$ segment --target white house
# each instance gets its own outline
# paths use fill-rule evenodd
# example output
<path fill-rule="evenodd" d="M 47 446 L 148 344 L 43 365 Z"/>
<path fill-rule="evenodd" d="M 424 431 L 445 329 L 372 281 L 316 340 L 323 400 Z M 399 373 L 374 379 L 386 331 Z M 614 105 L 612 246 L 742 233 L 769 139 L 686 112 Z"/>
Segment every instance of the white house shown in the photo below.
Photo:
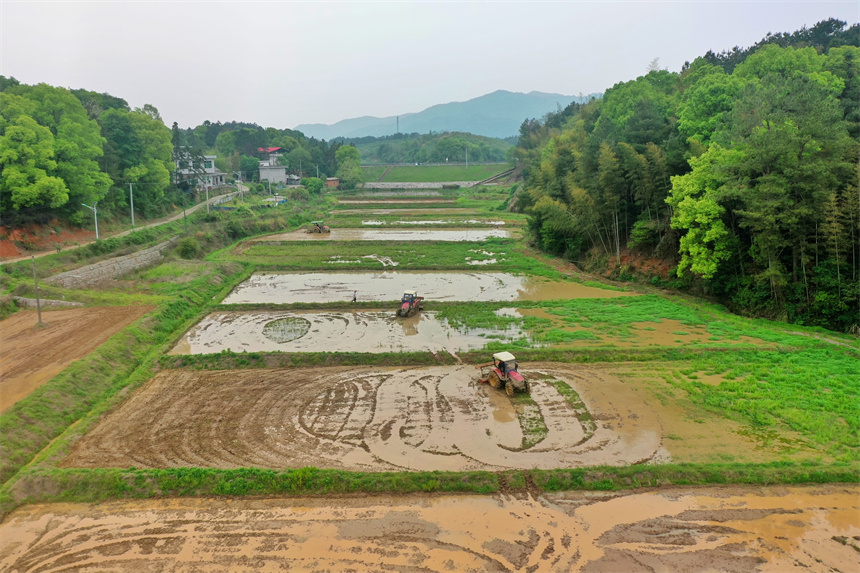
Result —
<path fill-rule="evenodd" d="M 287 181 L 286 166 L 280 164 L 281 154 L 274 153 L 270 153 L 268 160 L 259 162 L 259 180 L 261 181 L 265 179 L 272 183 L 286 183 Z"/>
<path fill-rule="evenodd" d="M 217 170 L 214 164 L 215 155 L 204 155 L 202 163 L 185 160 L 176 161 L 176 177 L 178 181 L 183 181 L 196 180 L 199 187 L 206 189 L 210 189 L 214 187 L 222 186 L 226 184 L 226 174 Z"/>

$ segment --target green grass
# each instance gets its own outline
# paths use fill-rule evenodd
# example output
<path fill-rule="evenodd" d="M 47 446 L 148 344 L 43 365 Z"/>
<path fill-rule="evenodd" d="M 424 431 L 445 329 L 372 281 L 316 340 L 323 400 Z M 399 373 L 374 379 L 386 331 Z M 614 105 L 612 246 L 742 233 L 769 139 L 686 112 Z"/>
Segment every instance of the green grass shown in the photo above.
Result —
<path fill-rule="evenodd" d="M 238 251 L 224 251 L 217 256 L 222 260 L 249 262 L 257 265 L 263 270 L 329 270 L 333 272 L 348 270 L 373 270 L 385 268 L 379 260 L 360 258 L 369 254 L 384 255 L 399 264 L 393 270 L 492 270 L 526 274 L 551 278 L 564 278 L 560 272 L 519 252 L 513 239 L 490 238 L 479 243 L 415 241 L 411 242 L 377 241 L 296 241 L 277 243 L 254 243 L 243 247 Z M 499 262 L 478 268 L 467 264 L 467 256 L 476 261 L 486 258 L 475 250 L 492 252 Z M 337 258 L 349 260 L 349 263 L 330 263 Z"/>
<path fill-rule="evenodd" d="M 386 170 L 388 166 L 362 166 L 362 177 L 365 182 L 375 182 L 379 180 L 379 179 Z"/>
<path fill-rule="evenodd" d="M 417 166 L 394 166 L 384 180 L 386 182 L 435 182 L 458 181 L 480 181 L 498 174 L 511 168 L 506 164 L 492 164 L 488 165 L 472 165 L 428 166 L 421 165 Z"/>
<path fill-rule="evenodd" d="M 856 465 L 820 465 L 812 463 L 775 462 L 767 464 L 668 464 L 664 465 L 604 466 L 573 469 L 508 471 L 497 473 L 483 471 L 465 472 L 383 472 L 369 473 L 319 469 L 311 467 L 286 470 L 272 470 L 248 468 L 228 470 L 201 468 L 141 469 L 38 469 L 26 471 L 14 488 L 0 487 L 0 518 L 22 503 L 45 503 L 60 502 L 93 503 L 122 499 L 217 496 L 287 496 L 453 492 L 487 494 L 499 492 L 501 478 L 506 482 L 508 492 L 526 492 L 526 485 L 530 482 L 541 491 L 607 490 L 614 491 L 645 487 L 737 484 L 776 485 L 831 483 L 860 483 L 860 474 Z"/>

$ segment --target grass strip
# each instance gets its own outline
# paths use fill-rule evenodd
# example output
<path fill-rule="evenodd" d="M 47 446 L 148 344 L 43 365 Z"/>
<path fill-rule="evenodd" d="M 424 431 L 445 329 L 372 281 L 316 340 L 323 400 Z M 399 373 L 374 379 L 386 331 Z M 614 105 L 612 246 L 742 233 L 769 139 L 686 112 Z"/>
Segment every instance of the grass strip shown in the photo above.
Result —
<path fill-rule="evenodd" d="M 500 482 L 505 482 L 505 493 L 524 492 L 530 482 L 541 492 L 580 491 L 616 491 L 647 487 L 744 484 L 749 485 L 791 485 L 833 483 L 860 484 L 860 475 L 857 465 L 823 465 L 812 463 L 775 462 L 766 464 L 680 464 L 588 467 L 584 468 L 548 470 L 512 470 L 496 473 L 484 471 L 462 472 L 353 472 L 309 467 L 291 470 L 182 468 L 158 469 L 30 469 L 11 487 L 0 488 L 0 512 L 4 516 L 21 504 L 62 502 L 89 503 L 123 499 L 222 496 L 321 496 L 351 494 L 403 494 L 440 492 L 486 494 L 500 492 Z"/>

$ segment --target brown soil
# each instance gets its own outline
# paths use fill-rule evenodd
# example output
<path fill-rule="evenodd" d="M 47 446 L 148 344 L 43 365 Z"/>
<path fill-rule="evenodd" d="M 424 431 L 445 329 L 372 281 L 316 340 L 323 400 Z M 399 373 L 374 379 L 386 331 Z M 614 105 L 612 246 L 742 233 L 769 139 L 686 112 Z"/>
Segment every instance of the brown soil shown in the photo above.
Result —
<path fill-rule="evenodd" d="M 153 306 L 142 305 L 126 307 L 100 307 L 45 311 L 41 312 L 44 327 L 37 327 L 37 311 L 21 311 L 1 322 L 2 342 L 0 346 L 0 411 L 4 411 L 52 378 L 75 360 L 87 355 L 114 334 L 152 310 Z"/>
<path fill-rule="evenodd" d="M 860 536 L 860 487 L 852 486 L 818 486 L 814 487 L 737 487 L 614 493 L 568 493 L 521 499 L 507 496 L 416 496 L 331 499 L 185 499 L 25 506 L 17 510 L 0 526 L 0 569 L 7 571 L 168 571 L 179 572 L 364 571 L 621 571 L 633 573 L 658 571 L 803 572 L 858 571 Z"/>
<path fill-rule="evenodd" d="M 419 368 L 328 368 L 209 372 L 174 370 L 159 373 L 74 446 L 63 467 L 246 467 L 285 468 L 311 466 L 359 471 L 426 470 L 493 470 L 509 468 L 549 468 L 607 464 L 624 465 L 660 459 L 662 431 L 652 409 L 644 405 L 618 378 L 590 369 L 547 363 L 522 372 L 532 383 L 531 395 L 548 430 L 542 441 L 522 450 L 523 434 L 513 402 L 504 393 L 477 382 L 478 369 L 468 365 Z M 584 410 L 576 411 L 547 379 L 565 380 L 583 398 Z"/>
<path fill-rule="evenodd" d="M 49 226 L 30 225 L 26 227 L 13 229 L 5 227 L 0 227 L 0 236 L 6 237 L 0 241 L 0 259 L 9 259 L 21 257 L 30 253 L 46 252 L 56 252 L 57 245 L 63 248 L 91 241 L 95 235 L 94 231 L 78 228 L 64 227 L 55 221 Z M 26 248 L 21 248 L 17 245 L 24 245 Z"/>

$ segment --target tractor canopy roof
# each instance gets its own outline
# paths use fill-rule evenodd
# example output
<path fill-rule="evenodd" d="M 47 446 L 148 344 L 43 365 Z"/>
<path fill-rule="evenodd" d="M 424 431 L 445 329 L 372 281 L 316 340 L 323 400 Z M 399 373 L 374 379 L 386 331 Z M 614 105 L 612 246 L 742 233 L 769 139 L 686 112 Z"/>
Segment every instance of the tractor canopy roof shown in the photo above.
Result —
<path fill-rule="evenodd" d="M 313 221 L 309 224 L 317 225 L 321 225 L 325 222 L 321 220 L 319 221 Z"/>
<path fill-rule="evenodd" d="M 515 357 L 509 352 L 503 352 L 495 353 L 493 356 L 496 360 L 505 361 L 505 362 L 515 360 Z"/>
<path fill-rule="evenodd" d="M 405 290 L 404 293 L 404 295 L 413 295 L 413 296 L 417 294 L 417 291 L 415 290 Z"/>

